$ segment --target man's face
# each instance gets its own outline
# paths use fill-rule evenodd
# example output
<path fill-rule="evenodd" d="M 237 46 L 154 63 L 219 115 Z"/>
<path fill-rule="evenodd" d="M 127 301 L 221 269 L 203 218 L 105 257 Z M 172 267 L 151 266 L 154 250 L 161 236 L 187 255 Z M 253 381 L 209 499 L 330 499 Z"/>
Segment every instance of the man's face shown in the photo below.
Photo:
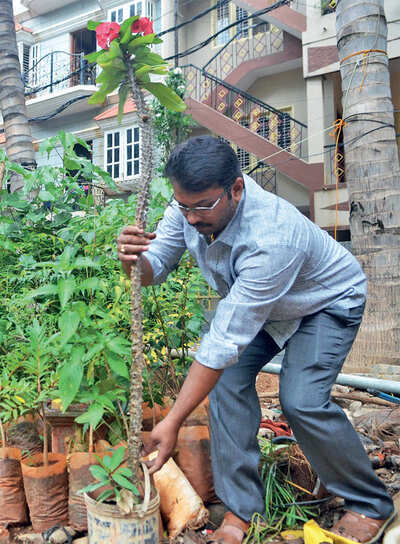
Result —
<path fill-rule="evenodd" d="M 206 235 L 217 234 L 221 232 L 233 217 L 240 199 L 243 189 L 243 178 L 237 178 L 228 193 L 222 187 L 216 186 L 201 192 L 188 192 L 182 189 L 177 182 L 173 183 L 174 193 L 174 197 L 177 202 L 189 210 L 180 209 L 189 224 L 196 228 L 200 234 Z M 195 210 L 192 208 L 201 207 L 210 207 L 216 204 L 212 210 Z"/>

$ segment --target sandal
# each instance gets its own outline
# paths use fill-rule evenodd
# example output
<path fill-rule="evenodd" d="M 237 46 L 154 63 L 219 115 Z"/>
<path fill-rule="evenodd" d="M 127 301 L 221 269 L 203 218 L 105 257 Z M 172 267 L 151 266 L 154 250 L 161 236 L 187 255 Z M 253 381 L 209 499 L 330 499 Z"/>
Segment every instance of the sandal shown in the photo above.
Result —
<path fill-rule="evenodd" d="M 219 544 L 241 544 L 250 526 L 250 522 L 246 522 L 231 512 L 226 512 L 222 523 L 218 529 L 208 538 L 207 542 Z"/>
<path fill-rule="evenodd" d="M 347 511 L 344 515 L 329 531 L 329 532 L 361 544 L 373 544 L 378 542 L 385 530 L 395 518 L 398 512 L 394 511 L 390 517 L 384 520 L 371 518 L 359 513 L 352 511 Z"/>

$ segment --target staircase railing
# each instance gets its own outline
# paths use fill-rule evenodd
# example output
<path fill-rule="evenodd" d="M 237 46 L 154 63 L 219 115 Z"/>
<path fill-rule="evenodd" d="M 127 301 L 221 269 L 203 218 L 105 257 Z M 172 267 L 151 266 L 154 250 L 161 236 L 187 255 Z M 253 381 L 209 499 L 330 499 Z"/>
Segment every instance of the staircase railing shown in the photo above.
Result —
<path fill-rule="evenodd" d="M 258 160 L 258 158 L 253 154 L 240 147 L 233 144 L 233 149 L 234 148 L 238 158 L 242 172 L 250 176 L 264 189 L 276 194 L 277 189 L 276 178 L 276 169 L 264 161 Z M 220 136 L 218 136 L 219 139 L 231 145 L 232 143 Z"/>
<path fill-rule="evenodd" d="M 295 119 L 285 112 L 279 110 L 265 103 L 252 95 L 193 65 L 181 66 L 186 77 L 187 85 L 187 95 L 196 100 L 204 103 L 275 145 L 288 151 L 298 157 L 302 157 L 302 142 L 306 137 L 307 125 Z"/>
<path fill-rule="evenodd" d="M 54 92 L 54 91 L 79 85 L 94 85 L 96 77 L 95 65 L 90 65 L 84 58 L 84 53 L 73 54 L 63 51 L 55 51 L 47 54 L 41 58 L 28 69 L 24 71 L 23 78 L 25 89 L 25 95 L 40 95 Z"/>
<path fill-rule="evenodd" d="M 254 21 L 250 16 L 245 26 L 241 22 L 231 28 L 231 36 L 206 63 L 202 68 L 214 75 L 218 75 L 223 74 L 225 78 L 238 66 L 242 63 L 249 60 L 261 58 L 284 50 L 284 35 L 281 29 L 264 21 L 258 20 Z"/>

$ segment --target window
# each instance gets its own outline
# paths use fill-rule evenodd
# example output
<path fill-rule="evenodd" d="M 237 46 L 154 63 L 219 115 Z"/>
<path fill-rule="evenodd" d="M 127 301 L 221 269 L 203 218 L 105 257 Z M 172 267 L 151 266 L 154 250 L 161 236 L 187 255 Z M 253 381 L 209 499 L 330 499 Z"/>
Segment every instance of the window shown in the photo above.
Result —
<path fill-rule="evenodd" d="M 236 31 L 238 34 L 238 39 L 242 38 L 250 36 L 249 35 L 249 19 L 246 19 L 247 15 L 248 17 L 248 12 L 242 8 L 236 6 L 236 21 L 240 21 L 241 19 L 245 19 L 244 20 L 238 23 L 236 27 Z"/>
<path fill-rule="evenodd" d="M 140 147 L 140 132 L 138 127 L 129 127 L 131 128 L 121 129 L 105 133 L 104 156 L 105 154 L 104 162 L 106 171 L 116 180 L 130 178 L 139 175 Z"/>
<path fill-rule="evenodd" d="M 257 17 L 250 17 L 249 12 L 231 2 L 224 2 L 224 0 L 219 0 L 217 9 L 213 17 L 214 22 L 212 32 L 214 34 L 237 21 L 241 22 L 222 32 L 215 38 L 215 45 L 219 46 L 223 45 L 236 36 L 237 39 L 249 38 L 258 34 L 268 32 L 270 28 L 269 23 Z"/>
<path fill-rule="evenodd" d="M 40 83 L 40 76 L 39 71 L 41 66 L 38 64 L 40 57 L 40 44 L 36 44 L 31 46 L 30 50 L 29 61 L 29 71 L 28 82 L 29 86 L 34 87 L 38 86 Z"/>
<path fill-rule="evenodd" d="M 216 30 L 217 32 L 229 25 L 230 21 L 230 10 L 229 3 L 223 3 L 223 0 L 218 0 L 217 17 L 217 21 Z M 219 34 L 216 38 L 216 45 L 222 45 L 229 41 L 230 37 L 229 29 Z"/>
<path fill-rule="evenodd" d="M 152 0 L 137 0 L 134 2 L 130 2 L 122 5 L 113 9 L 109 10 L 109 21 L 114 22 L 120 23 L 124 20 L 130 17 L 139 15 L 140 16 L 145 16 L 153 20 L 154 18 L 154 4 Z"/>

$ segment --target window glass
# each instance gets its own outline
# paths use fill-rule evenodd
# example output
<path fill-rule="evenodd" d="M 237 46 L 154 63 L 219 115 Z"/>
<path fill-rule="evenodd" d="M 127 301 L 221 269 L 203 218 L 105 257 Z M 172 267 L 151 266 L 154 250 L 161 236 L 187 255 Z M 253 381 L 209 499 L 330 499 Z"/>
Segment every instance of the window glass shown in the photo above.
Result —
<path fill-rule="evenodd" d="M 107 172 L 115 179 L 118 179 L 120 176 L 120 149 L 119 145 L 120 139 L 120 135 L 119 131 L 114 131 L 116 132 L 108 133 L 105 139 L 106 143 L 105 155 L 106 167 Z"/>
<path fill-rule="evenodd" d="M 217 32 L 229 25 L 229 3 L 222 3 L 222 0 L 218 0 L 217 17 Z M 216 41 L 217 45 L 222 45 L 229 41 L 230 37 L 229 33 L 229 29 L 220 34 L 216 37 Z"/>
<path fill-rule="evenodd" d="M 249 33 L 249 19 L 245 19 L 237 24 L 235 32 L 238 34 L 238 38 L 241 38 L 248 37 Z M 244 18 L 248 16 L 248 12 L 242 8 L 236 6 L 236 21 L 239 21 Z"/>

